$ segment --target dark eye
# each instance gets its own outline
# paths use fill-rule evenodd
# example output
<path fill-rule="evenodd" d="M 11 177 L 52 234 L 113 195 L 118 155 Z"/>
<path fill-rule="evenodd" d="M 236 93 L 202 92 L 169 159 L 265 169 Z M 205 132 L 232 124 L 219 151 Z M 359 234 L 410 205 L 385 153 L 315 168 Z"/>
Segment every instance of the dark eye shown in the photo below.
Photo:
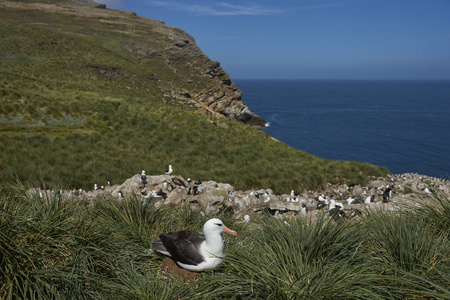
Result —
<path fill-rule="evenodd" d="M 223 226 L 223 224 L 218 223 L 214 223 L 218 226 Z"/>

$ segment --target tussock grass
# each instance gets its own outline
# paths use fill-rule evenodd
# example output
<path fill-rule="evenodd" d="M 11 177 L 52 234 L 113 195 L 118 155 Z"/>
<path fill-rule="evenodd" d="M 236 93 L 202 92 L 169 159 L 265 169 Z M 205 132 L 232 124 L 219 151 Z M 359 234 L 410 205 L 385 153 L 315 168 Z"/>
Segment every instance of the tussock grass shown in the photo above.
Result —
<path fill-rule="evenodd" d="M 159 268 L 162 257 L 150 251 L 150 245 L 158 233 L 189 228 L 200 232 L 208 217 L 186 206 L 177 209 L 144 204 L 133 196 L 122 201 L 107 197 L 94 203 L 64 200 L 56 193 L 41 196 L 28 193 L 28 188 L 19 183 L 0 189 L 0 297 L 6 299 L 26 298 L 79 299 L 265 299 L 418 299 L 426 298 L 449 299 L 450 261 L 448 236 L 431 226 L 433 216 L 437 216 L 435 221 L 441 220 L 440 207 L 427 206 L 428 216 L 411 211 L 395 214 L 384 212 L 369 212 L 361 218 L 335 223 L 325 214 L 313 221 L 309 219 L 277 220 L 268 215 L 263 215 L 250 224 L 239 223 L 231 218 L 231 212 L 223 211 L 214 216 L 221 218 L 227 226 L 240 232 L 238 238 L 225 236 L 227 255 L 222 266 L 212 271 L 204 272 L 198 281 L 188 284 L 162 273 Z M 448 199 L 439 198 L 438 202 L 448 207 Z"/>

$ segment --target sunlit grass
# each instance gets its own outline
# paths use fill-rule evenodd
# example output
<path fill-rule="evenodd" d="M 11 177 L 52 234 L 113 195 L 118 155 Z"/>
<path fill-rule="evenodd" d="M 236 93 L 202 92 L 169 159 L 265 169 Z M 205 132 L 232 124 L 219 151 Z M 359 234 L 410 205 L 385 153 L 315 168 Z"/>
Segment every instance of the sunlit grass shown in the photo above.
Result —
<path fill-rule="evenodd" d="M 324 160 L 271 139 L 266 133 L 232 120 L 199 114 L 189 104 L 164 96 L 176 89 L 207 89 L 211 82 L 198 75 L 194 69 L 183 67 L 183 63 L 174 61 L 170 68 L 163 56 L 137 54 L 144 49 L 164 49 L 169 42 L 150 30 L 150 25 L 130 16 L 132 35 L 127 35 L 127 25 L 115 22 L 118 12 L 111 11 L 111 22 L 105 23 L 93 18 L 28 11 L 27 15 L 10 9 L 0 11 L 0 121 L 1 178 L 3 182 L 15 177 L 35 185 L 42 181 L 50 184 L 57 177 L 66 187 L 90 189 L 94 183 L 105 183 L 107 178 L 118 184 L 145 168 L 149 174 L 160 174 L 170 164 L 174 165 L 176 174 L 184 177 L 230 183 L 238 189 L 271 188 L 277 193 L 323 187 L 329 182 L 364 183 L 369 175 L 382 176 L 388 173 L 386 169 L 363 163 Z M 204 57 L 198 57 L 199 68 L 205 68 L 212 63 Z"/>
<path fill-rule="evenodd" d="M 448 299 L 450 295 L 448 288 L 450 269 L 449 241 L 447 236 L 428 225 L 432 218 L 425 218 L 413 212 L 395 214 L 384 212 L 369 213 L 362 218 L 336 223 L 325 214 L 314 221 L 309 219 L 275 220 L 271 215 L 262 215 L 249 224 L 240 223 L 232 219 L 230 212 L 222 211 L 216 215 L 229 227 L 239 231 L 238 238 L 226 236 L 226 256 L 223 264 L 215 270 L 203 273 L 197 282 L 186 284 L 177 278 L 162 274 L 159 268 L 163 258 L 150 250 L 151 242 L 157 238 L 158 233 L 184 229 L 201 231 L 204 222 L 209 218 L 186 206 L 176 209 L 145 204 L 133 197 L 122 200 L 108 197 L 91 204 L 76 200 L 65 200 L 56 193 L 43 195 L 29 194 L 27 186 L 17 183 L 0 189 L 0 247 L 2 258 L 0 262 L 0 296 L 5 299 L 22 298 L 96 299 L 174 299 L 183 298 L 206 299 L 353 299 L 397 299 L 430 297 L 438 299 Z"/>

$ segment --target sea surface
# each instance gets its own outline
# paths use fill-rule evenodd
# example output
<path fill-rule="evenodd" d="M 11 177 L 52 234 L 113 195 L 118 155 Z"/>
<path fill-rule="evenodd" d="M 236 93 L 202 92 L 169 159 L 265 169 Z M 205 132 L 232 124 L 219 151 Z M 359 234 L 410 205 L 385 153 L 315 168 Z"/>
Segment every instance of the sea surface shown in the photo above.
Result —
<path fill-rule="evenodd" d="M 275 138 L 293 147 L 327 159 L 367 162 L 388 168 L 392 174 L 413 173 L 449 179 L 450 175 L 450 81 L 390 81 L 336 80 L 233 80 L 243 93 L 243 99 L 252 112 L 264 118 L 269 124 L 265 131 Z"/>

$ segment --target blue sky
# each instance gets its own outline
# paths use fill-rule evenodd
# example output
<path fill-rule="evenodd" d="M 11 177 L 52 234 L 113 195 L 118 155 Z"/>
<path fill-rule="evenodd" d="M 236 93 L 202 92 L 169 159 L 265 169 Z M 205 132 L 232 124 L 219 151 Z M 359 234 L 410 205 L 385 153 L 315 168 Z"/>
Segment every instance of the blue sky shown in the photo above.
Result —
<path fill-rule="evenodd" d="M 96 0 L 109 8 L 136 12 L 137 15 L 163 21 L 168 25 L 180 28 L 195 38 L 197 44 L 208 57 L 219 62 L 232 79 L 443 79 L 450 80 L 450 0 L 302 0 L 257 1 L 237 0 Z"/>

